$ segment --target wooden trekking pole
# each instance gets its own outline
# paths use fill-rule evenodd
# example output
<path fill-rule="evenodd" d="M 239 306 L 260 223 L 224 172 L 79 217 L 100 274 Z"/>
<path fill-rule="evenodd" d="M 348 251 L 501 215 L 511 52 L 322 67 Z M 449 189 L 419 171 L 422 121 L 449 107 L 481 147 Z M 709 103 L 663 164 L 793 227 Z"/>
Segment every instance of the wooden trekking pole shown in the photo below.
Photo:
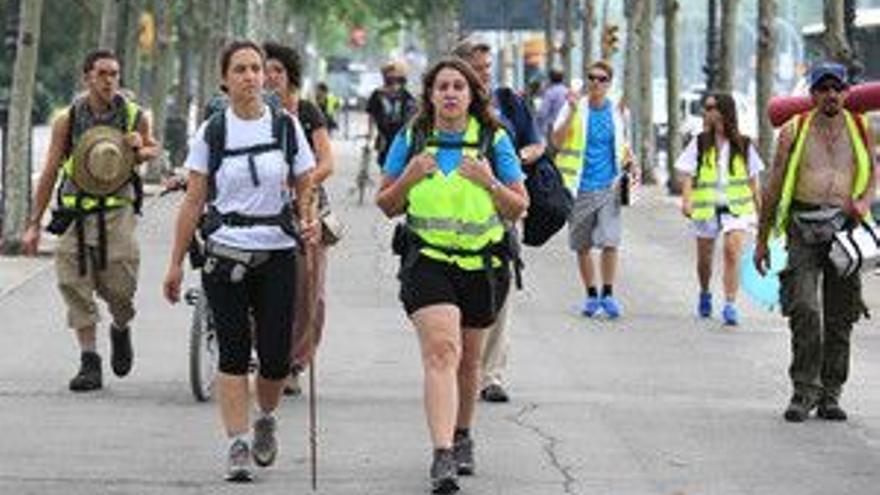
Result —
<path fill-rule="evenodd" d="M 309 432 L 310 454 L 311 485 L 313 491 L 317 491 L 317 407 L 315 365 L 315 326 L 316 322 L 315 313 L 317 302 L 317 257 L 316 252 L 319 247 L 314 244 L 306 246 L 305 254 L 306 258 L 306 264 L 307 315 L 308 323 L 307 327 L 309 356 L 308 364 L 309 370 L 308 380 L 309 384 Z M 317 220 L 317 199 L 314 195 L 310 209 L 313 214 L 312 218 Z"/>

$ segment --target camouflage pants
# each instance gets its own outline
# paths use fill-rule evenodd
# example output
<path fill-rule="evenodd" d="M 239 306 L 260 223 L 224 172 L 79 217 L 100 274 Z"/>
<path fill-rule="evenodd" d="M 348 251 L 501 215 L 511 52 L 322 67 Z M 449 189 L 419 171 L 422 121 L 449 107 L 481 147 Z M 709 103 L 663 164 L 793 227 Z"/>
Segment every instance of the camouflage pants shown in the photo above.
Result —
<path fill-rule="evenodd" d="M 781 286 L 781 306 L 783 315 L 790 320 L 792 358 L 788 372 L 796 392 L 816 401 L 824 396 L 838 399 L 849 372 L 850 338 L 853 325 L 864 311 L 861 295 L 861 282 L 858 274 L 845 278 L 839 277 L 828 260 L 829 243 L 807 244 L 794 232 L 790 232 L 788 238 L 788 265 L 780 274 Z M 821 300 L 819 292 L 821 286 Z"/>

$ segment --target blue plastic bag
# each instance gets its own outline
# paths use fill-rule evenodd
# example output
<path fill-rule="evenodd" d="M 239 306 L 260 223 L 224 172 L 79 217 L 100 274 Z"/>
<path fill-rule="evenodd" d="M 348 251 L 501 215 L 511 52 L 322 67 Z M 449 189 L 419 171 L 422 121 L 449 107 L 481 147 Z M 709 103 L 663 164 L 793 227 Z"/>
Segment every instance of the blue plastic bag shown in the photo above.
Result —
<path fill-rule="evenodd" d="M 787 265 L 787 252 L 782 239 L 771 240 L 768 246 L 770 254 L 770 267 L 766 275 L 762 276 L 756 269 L 753 261 L 755 249 L 753 242 L 743 252 L 740 265 L 740 279 L 742 289 L 754 302 L 768 310 L 774 310 L 779 304 L 779 295 L 780 289 L 779 272 Z"/>

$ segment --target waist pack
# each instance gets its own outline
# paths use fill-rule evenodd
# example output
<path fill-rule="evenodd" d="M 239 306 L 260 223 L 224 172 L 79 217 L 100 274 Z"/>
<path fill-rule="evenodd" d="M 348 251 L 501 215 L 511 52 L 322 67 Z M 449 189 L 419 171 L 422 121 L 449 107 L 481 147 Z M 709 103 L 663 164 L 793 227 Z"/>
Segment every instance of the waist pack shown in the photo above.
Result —
<path fill-rule="evenodd" d="M 565 225 L 572 209 L 574 201 L 570 192 L 565 186 L 560 172 L 546 154 L 530 167 L 525 167 L 527 174 L 525 185 L 531 201 L 523 224 L 523 244 L 530 246 L 542 246 Z"/>
<path fill-rule="evenodd" d="M 840 277 L 848 277 L 862 270 L 876 267 L 880 258 L 880 232 L 876 226 L 863 221 L 856 228 L 842 230 L 834 235 L 829 253 L 829 259 Z"/>
<path fill-rule="evenodd" d="M 847 223 L 848 218 L 840 208 L 823 208 L 825 207 L 807 210 L 794 211 L 791 218 L 791 222 L 794 228 L 796 235 L 807 244 L 819 244 L 831 242 L 835 234 L 843 230 Z"/>
<path fill-rule="evenodd" d="M 234 248 L 208 240 L 205 244 L 205 259 L 202 268 L 203 273 L 224 282 L 239 283 L 244 279 L 250 269 L 260 266 L 271 258 L 271 251 L 251 251 Z"/>

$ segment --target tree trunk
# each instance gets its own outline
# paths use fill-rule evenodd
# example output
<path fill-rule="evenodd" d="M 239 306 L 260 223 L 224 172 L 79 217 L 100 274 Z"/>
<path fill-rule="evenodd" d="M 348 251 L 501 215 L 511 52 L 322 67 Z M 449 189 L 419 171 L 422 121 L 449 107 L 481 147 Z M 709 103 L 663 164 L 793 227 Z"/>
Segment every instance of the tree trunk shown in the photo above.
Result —
<path fill-rule="evenodd" d="M 845 29 L 844 3 L 840 0 L 824 0 L 824 24 L 826 28 L 824 36 L 826 55 L 828 58 L 844 64 L 848 66 L 851 64 L 852 53 L 846 38 Z"/>
<path fill-rule="evenodd" d="M 543 0 L 544 14 L 544 34 L 546 51 L 545 66 L 545 72 L 549 74 L 550 70 L 554 69 L 556 52 L 555 48 L 556 14 L 556 0 Z"/>
<path fill-rule="evenodd" d="M 8 151 L 4 165 L 4 212 L 2 237 L 4 241 L 2 247 L 4 254 L 18 254 L 21 250 L 21 238 L 26 226 L 30 208 L 31 188 L 31 120 L 40 34 L 40 21 L 43 0 L 19 0 L 20 26 L 16 44 L 16 53 L 11 84 L 7 134 L 4 138 Z"/>
<path fill-rule="evenodd" d="M 124 87 L 132 91 L 134 94 L 139 95 L 140 87 L 140 67 L 138 38 L 139 32 L 139 21 L 142 10 L 142 0 L 127 0 L 125 3 L 125 23 L 126 27 L 124 49 L 122 56 L 122 83 Z"/>
<path fill-rule="evenodd" d="M 654 16 L 654 0 L 641 0 L 643 8 L 638 24 L 638 58 L 639 62 L 638 93 L 639 148 L 639 162 L 642 167 L 642 179 L 645 184 L 653 184 L 657 182 L 654 176 L 655 161 L 653 115 L 652 31 Z"/>
<path fill-rule="evenodd" d="M 172 17 L 171 6 L 167 4 L 165 0 L 153 0 L 153 10 L 156 21 L 157 42 L 155 50 L 154 73 L 151 102 L 153 114 L 153 126 L 154 134 L 158 140 L 163 141 L 165 133 L 165 123 L 167 110 L 166 99 L 169 87 L 169 80 L 172 62 Z"/>
<path fill-rule="evenodd" d="M 593 0 L 584 0 L 582 7 L 583 12 L 582 25 L 582 53 L 581 76 L 583 81 L 586 81 L 590 64 L 593 62 L 593 26 L 595 14 Z"/>
<path fill-rule="evenodd" d="M 624 8 L 624 15 L 626 19 L 626 51 L 624 55 L 623 76 L 623 103 L 635 115 L 637 103 L 636 94 L 638 91 L 638 75 L 639 71 L 638 48 L 638 38 L 636 35 L 636 27 L 644 9 L 644 4 L 643 0 L 626 0 Z M 605 21 L 607 26 L 608 20 L 607 15 Z M 635 139 L 635 133 L 633 133 L 633 139 Z"/>
<path fill-rule="evenodd" d="M 776 38 L 774 32 L 774 20 L 776 16 L 776 0 L 759 0 L 758 25 L 757 65 L 756 76 L 756 104 L 758 119 L 758 149 L 762 159 L 766 163 L 770 163 L 772 155 L 773 137 L 773 129 L 767 114 L 764 110 L 773 92 L 773 84 L 775 76 L 776 54 Z"/>
<path fill-rule="evenodd" d="M 115 51 L 116 47 L 118 16 L 118 4 L 117 0 L 103 0 L 101 15 L 101 28 L 99 42 L 99 48 L 113 50 Z"/>
<path fill-rule="evenodd" d="M 432 43 L 428 44 L 429 53 L 429 60 L 435 61 L 450 51 L 455 46 L 458 29 L 458 11 L 435 3 L 427 26 L 428 39 L 432 40 Z"/>
<path fill-rule="evenodd" d="M 737 13 L 739 0 L 722 0 L 721 27 L 720 60 L 718 87 L 720 91 L 731 93 L 734 86 L 735 66 Z"/>
<path fill-rule="evenodd" d="M 164 150 L 167 109 L 167 100 L 172 61 L 172 7 L 164 0 L 152 0 L 152 9 L 156 24 L 156 47 L 153 53 L 154 58 L 152 66 L 152 92 L 151 99 L 152 119 L 154 136 L 162 144 L 163 152 L 155 159 L 148 163 L 144 179 L 147 183 L 155 183 L 159 181 L 164 170 L 170 168 L 168 164 L 168 157 Z"/>
<path fill-rule="evenodd" d="M 561 55 L 566 84 L 570 84 L 573 70 L 572 62 L 573 38 L 572 20 L 573 12 L 573 0 L 563 0 L 562 10 L 563 20 L 563 43 L 561 49 Z"/>
<path fill-rule="evenodd" d="M 668 174 L 667 188 L 670 194 L 680 194 L 680 186 L 674 166 L 676 160 L 681 152 L 680 126 L 681 122 L 679 107 L 680 79 L 679 70 L 677 18 L 680 5 L 678 0 L 666 0 L 664 16 L 665 54 L 665 65 L 667 84 L 666 104 L 667 108 L 667 127 L 666 131 L 667 145 L 666 165 Z"/>
<path fill-rule="evenodd" d="M 707 0 L 707 13 L 706 48 L 706 58 L 703 70 L 706 76 L 706 87 L 710 92 L 718 89 L 719 54 L 718 43 L 719 45 L 718 32 L 717 0 Z"/>

